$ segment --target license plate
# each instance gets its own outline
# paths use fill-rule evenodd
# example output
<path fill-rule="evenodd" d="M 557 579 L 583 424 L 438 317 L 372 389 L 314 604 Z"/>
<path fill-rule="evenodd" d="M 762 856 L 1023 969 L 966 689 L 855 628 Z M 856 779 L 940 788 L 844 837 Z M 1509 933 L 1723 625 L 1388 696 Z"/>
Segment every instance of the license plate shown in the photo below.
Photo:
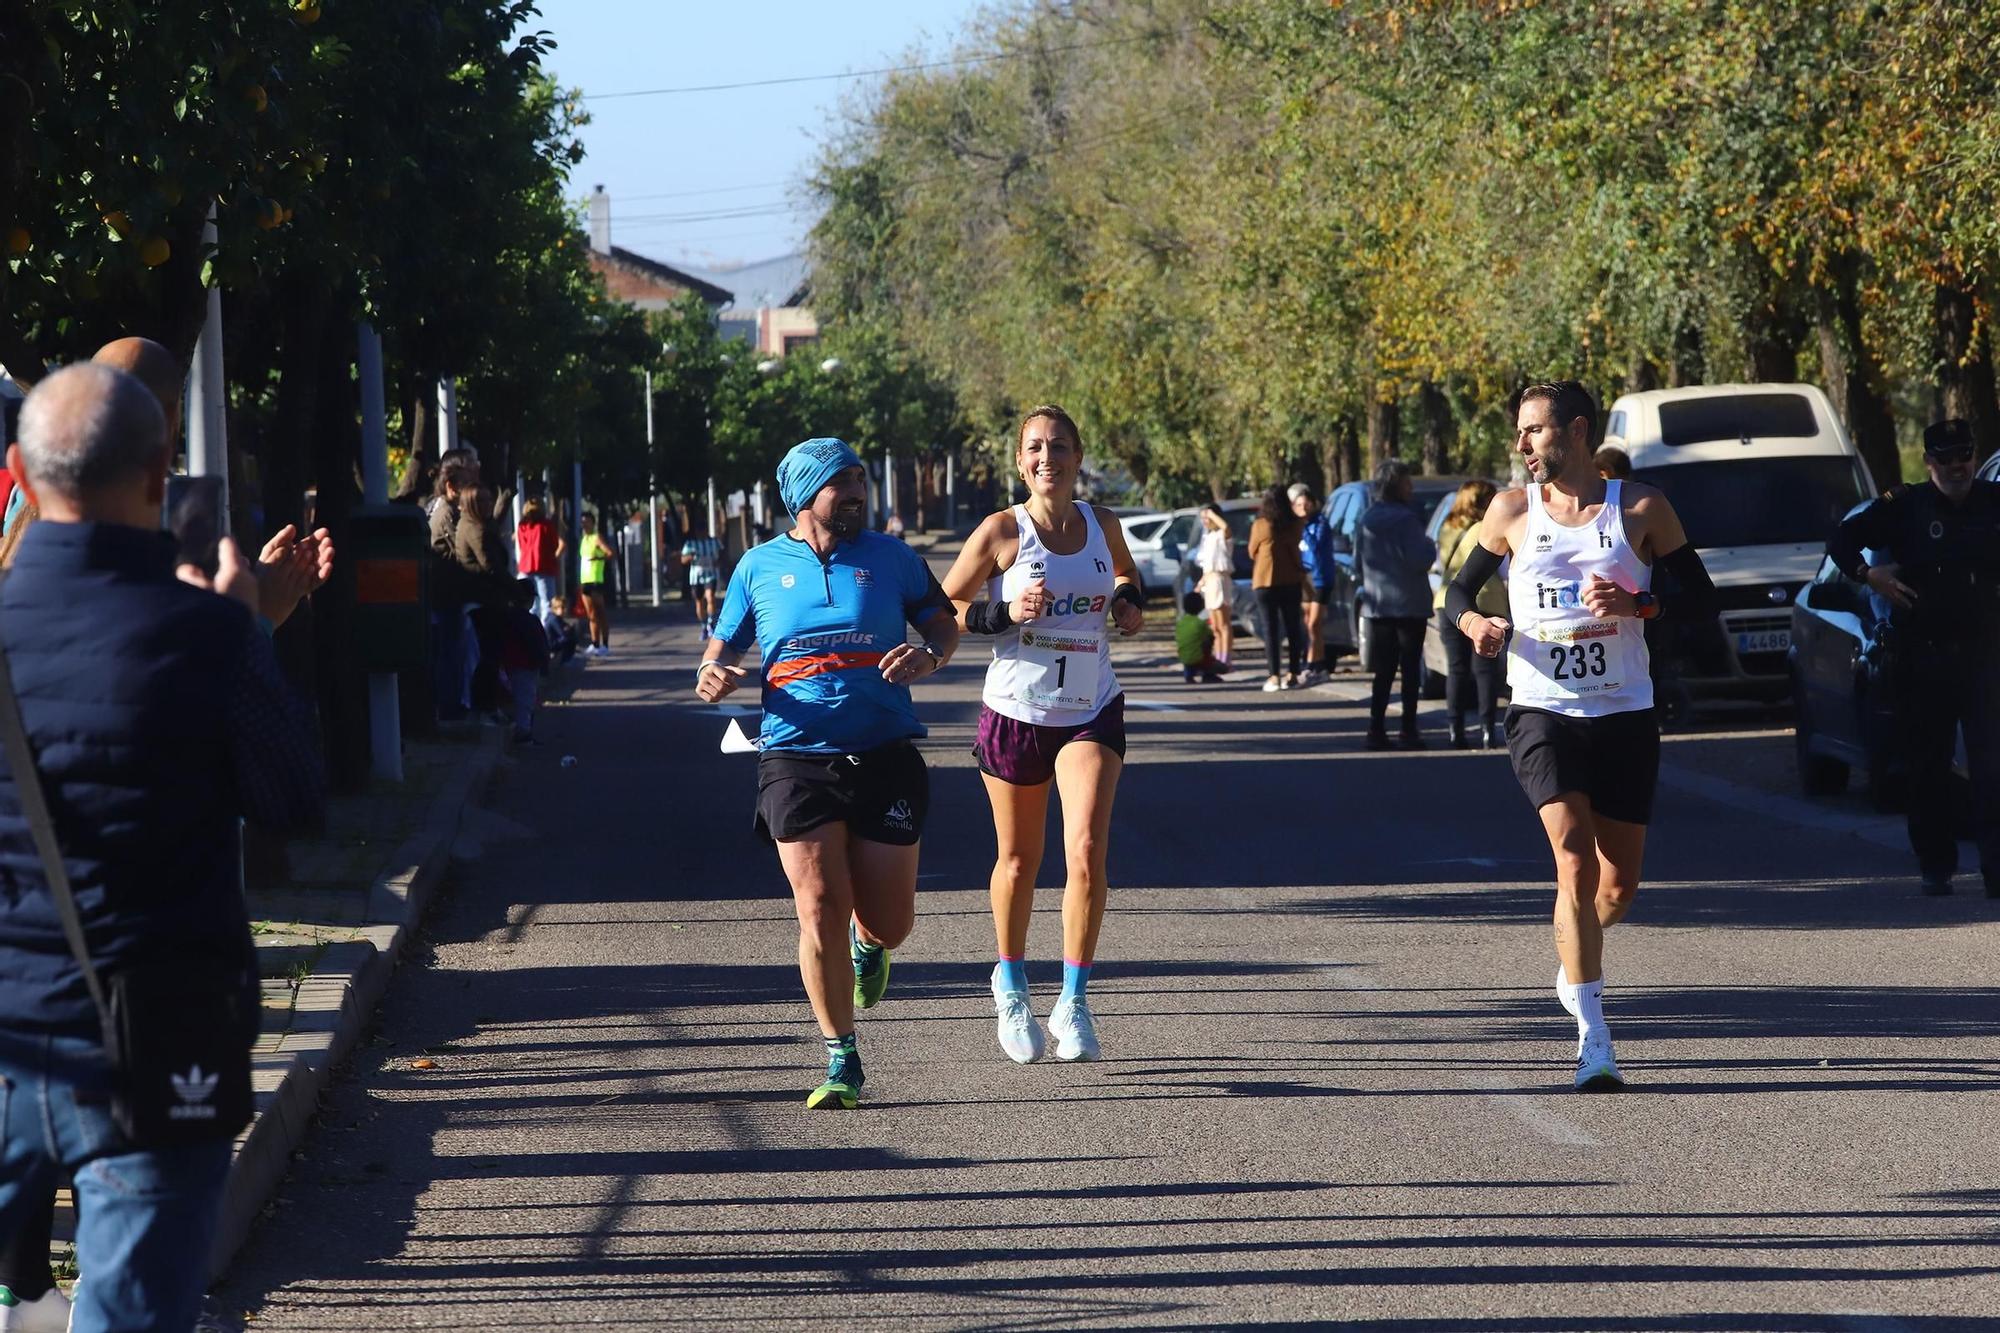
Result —
<path fill-rule="evenodd" d="M 1789 629 L 1739 633 L 1736 637 L 1736 649 L 1739 655 L 1788 651 L 1791 644 L 1791 633 Z"/>

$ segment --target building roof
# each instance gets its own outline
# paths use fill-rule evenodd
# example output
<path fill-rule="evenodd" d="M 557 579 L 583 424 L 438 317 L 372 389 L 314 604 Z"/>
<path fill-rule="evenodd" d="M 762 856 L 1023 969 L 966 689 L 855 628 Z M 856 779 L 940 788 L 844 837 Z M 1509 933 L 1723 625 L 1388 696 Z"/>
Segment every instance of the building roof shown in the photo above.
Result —
<path fill-rule="evenodd" d="M 805 305 L 810 300 L 810 265 L 806 252 L 798 251 L 769 259 L 720 269 L 691 270 L 702 279 L 734 292 L 734 299 L 720 308 L 723 313 Z"/>
<path fill-rule="evenodd" d="M 695 292 L 711 305 L 726 309 L 738 298 L 731 290 L 694 273 L 671 266 L 617 245 L 611 245 L 608 257 L 636 269 L 661 282 L 674 284 Z"/>

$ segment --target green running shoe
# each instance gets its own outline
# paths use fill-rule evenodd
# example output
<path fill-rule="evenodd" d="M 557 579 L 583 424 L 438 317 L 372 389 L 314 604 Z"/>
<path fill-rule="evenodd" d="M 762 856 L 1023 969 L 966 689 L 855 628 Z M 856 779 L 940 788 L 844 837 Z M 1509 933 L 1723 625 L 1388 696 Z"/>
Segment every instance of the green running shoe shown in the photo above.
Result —
<path fill-rule="evenodd" d="M 853 996 L 855 1005 L 862 1009 L 872 1008 L 882 999 L 888 984 L 891 960 L 890 951 L 885 948 L 868 948 L 861 943 L 854 925 L 850 922 L 850 953 L 854 968 L 855 980 Z"/>
<path fill-rule="evenodd" d="M 808 1095 L 806 1105 L 808 1109 L 828 1109 L 851 1110 L 856 1109 L 858 1102 L 858 1089 L 850 1084 L 829 1079 Z"/>

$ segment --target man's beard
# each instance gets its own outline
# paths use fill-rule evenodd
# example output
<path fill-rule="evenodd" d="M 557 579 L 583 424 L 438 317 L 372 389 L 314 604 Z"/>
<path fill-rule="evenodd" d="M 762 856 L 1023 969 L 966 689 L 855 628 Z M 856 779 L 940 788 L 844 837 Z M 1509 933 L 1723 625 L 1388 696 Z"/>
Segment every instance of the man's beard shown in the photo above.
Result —
<path fill-rule="evenodd" d="M 862 529 L 864 514 L 863 508 L 857 507 L 837 506 L 827 521 L 827 525 L 837 538 L 845 539 L 855 535 Z"/>

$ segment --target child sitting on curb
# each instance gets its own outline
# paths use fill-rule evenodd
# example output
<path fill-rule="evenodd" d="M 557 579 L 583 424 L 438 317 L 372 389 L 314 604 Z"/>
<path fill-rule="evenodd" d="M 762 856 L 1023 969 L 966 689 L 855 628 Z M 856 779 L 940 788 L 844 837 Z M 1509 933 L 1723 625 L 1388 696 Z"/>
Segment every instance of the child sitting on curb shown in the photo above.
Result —
<path fill-rule="evenodd" d="M 1183 613 L 1176 619 L 1175 632 L 1178 659 L 1182 666 L 1184 683 L 1194 683 L 1198 676 L 1203 683 L 1220 683 L 1227 668 L 1213 656 L 1214 632 L 1204 617 L 1204 602 L 1201 593 L 1190 591 L 1182 599 Z"/>

